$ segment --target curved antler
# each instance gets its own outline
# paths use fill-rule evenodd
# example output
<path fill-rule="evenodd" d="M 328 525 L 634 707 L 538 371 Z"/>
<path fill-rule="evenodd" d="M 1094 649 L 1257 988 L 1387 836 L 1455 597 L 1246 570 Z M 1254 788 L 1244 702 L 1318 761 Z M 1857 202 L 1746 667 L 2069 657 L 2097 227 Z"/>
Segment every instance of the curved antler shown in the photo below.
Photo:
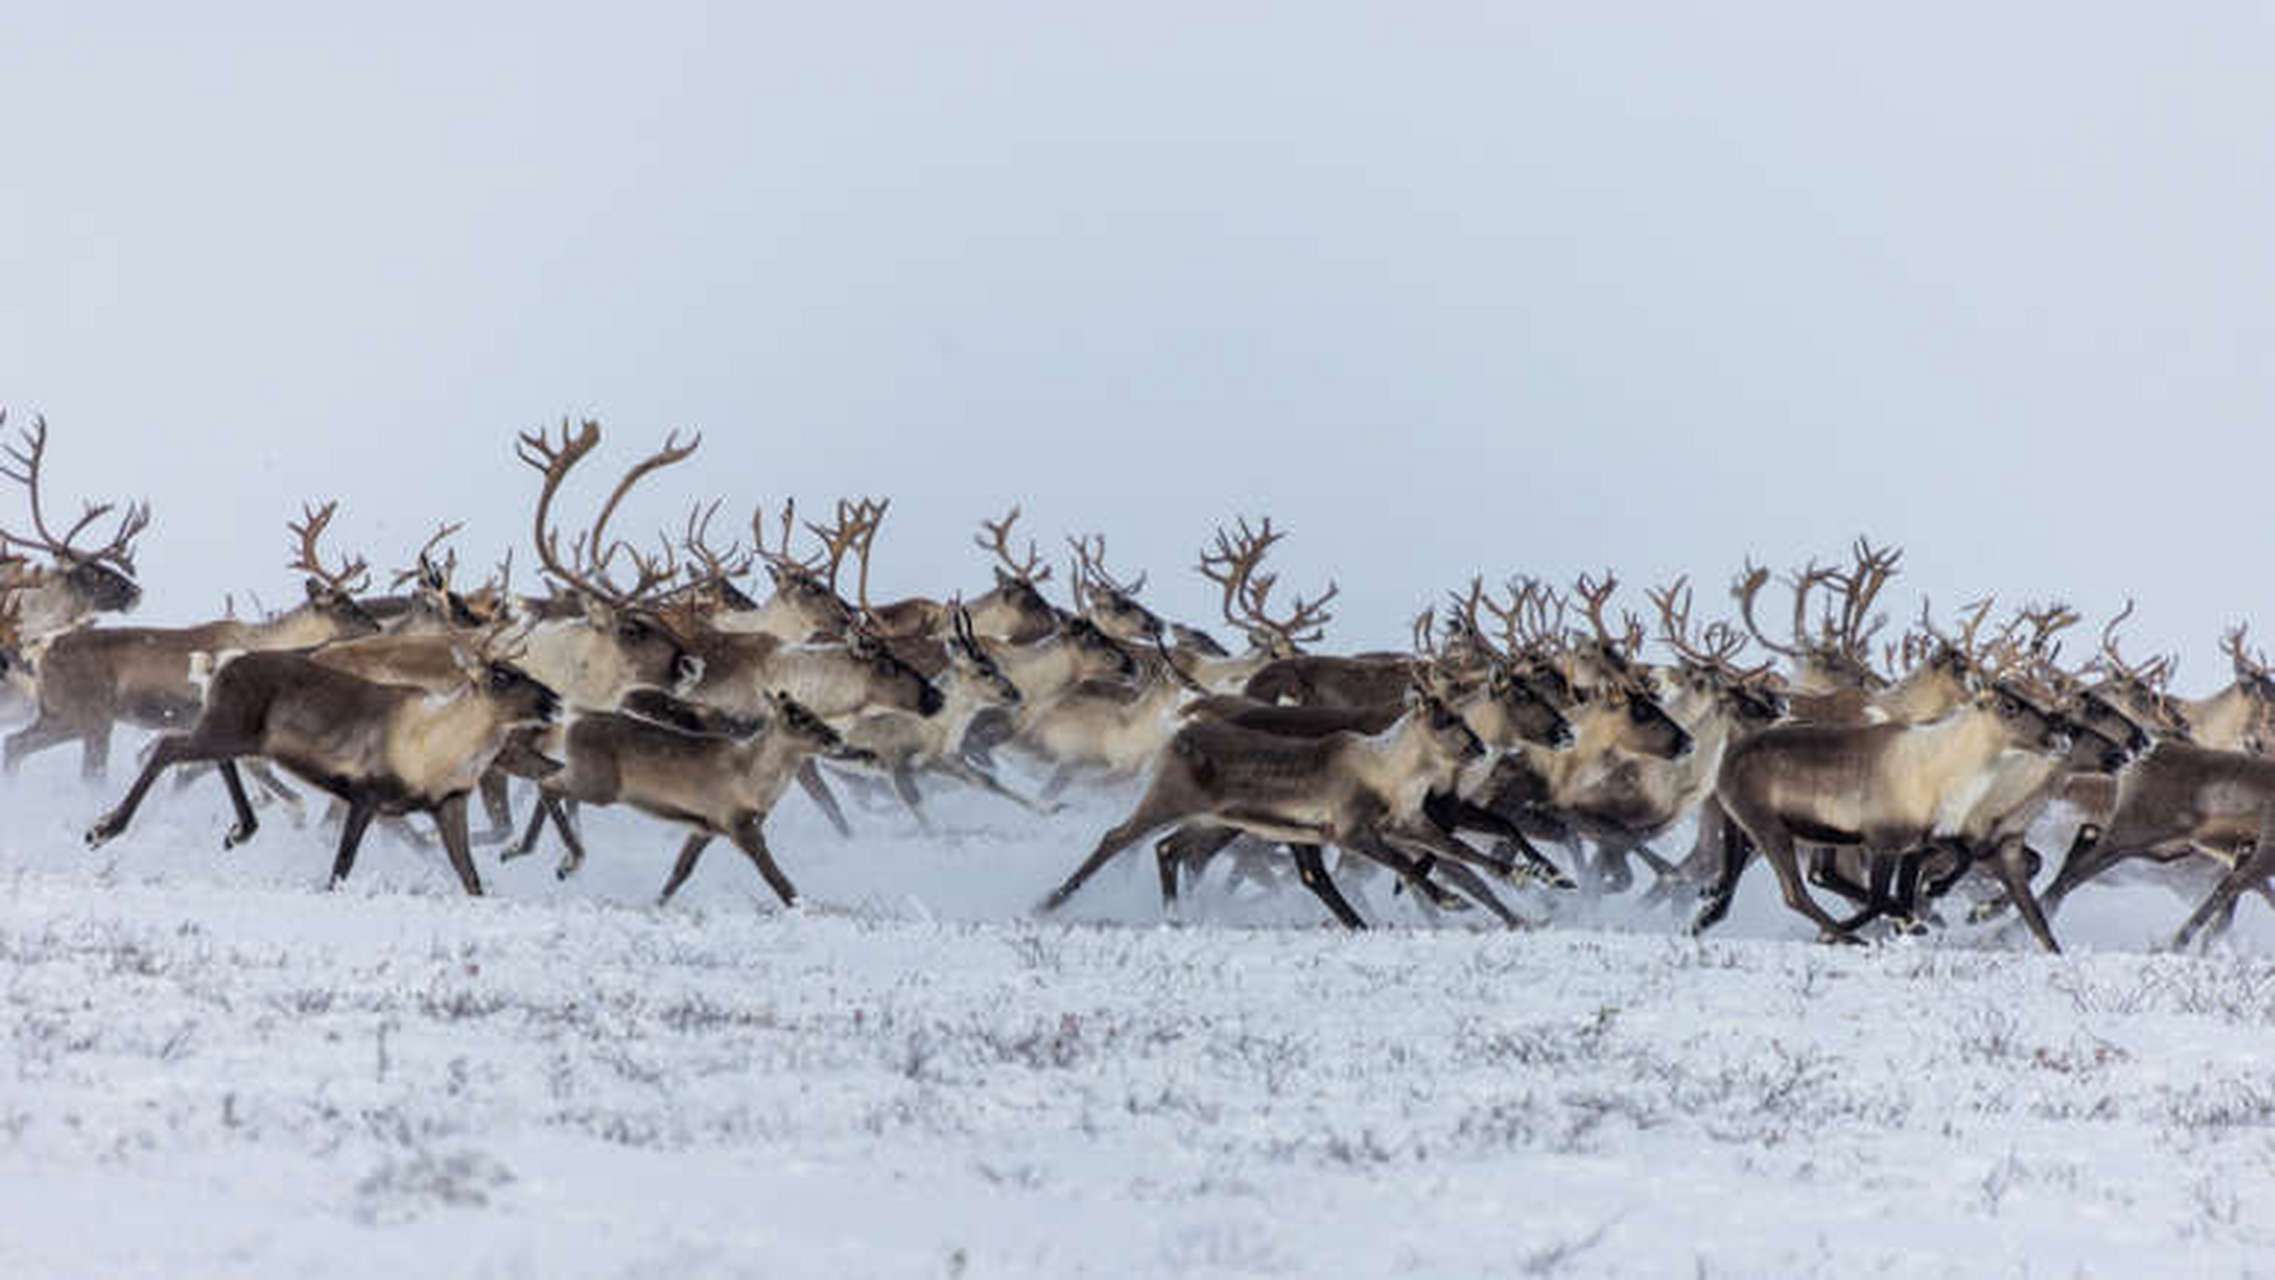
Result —
<path fill-rule="evenodd" d="M 1148 574 L 1142 571 L 1134 581 L 1125 582 L 1114 577 L 1106 567 L 1106 538 L 1102 533 L 1088 536 L 1070 536 L 1067 540 L 1076 557 L 1077 595 L 1093 583 L 1121 597 L 1134 598 L 1145 586 Z"/>
<path fill-rule="evenodd" d="M 1740 604 L 1741 616 L 1747 630 L 1763 649 L 1790 660 L 1800 660 L 1804 656 L 1798 649 L 1782 645 L 1768 637 L 1761 629 L 1755 615 L 1755 602 L 1763 586 L 1767 584 L 1771 576 L 1770 569 L 1756 566 L 1749 558 L 1739 578 L 1733 582 L 1732 595 Z"/>
<path fill-rule="evenodd" d="M 974 535 L 974 541 L 982 549 L 994 553 L 1009 576 L 1032 585 L 1047 581 L 1052 571 L 1050 566 L 1044 563 L 1033 539 L 1029 540 L 1026 558 L 1021 560 L 1014 557 L 1010 548 L 1011 530 L 1021 516 L 1021 506 L 1013 505 L 1002 521 L 981 520 L 982 534 Z"/>
<path fill-rule="evenodd" d="M 111 540 L 102 547 L 83 552 L 72 545 L 78 535 L 117 508 L 111 503 L 87 503 L 79 519 L 58 539 L 46 526 L 40 487 L 49 432 L 44 416 L 35 416 L 32 426 L 20 430 L 20 443 L 0 447 L 8 462 L 0 467 L 0 475 L 23 486 L 27 492 L 36 538 L 28 538 L 0 529 L 0 542 L 44 550 L 60 563 L 108 561 L 130 575 L 134 569 L 130 544 L 148 527 L 152 514 L 147 503 L 129 503 Z M 0 428 L 5 426 L 6 412 L 0 409 Z"/>
<path fill-rule="evenodd" d="M 1298 595 L 1286 617 L 1273 617 L 1268 610 L 1269 597 L 1277 582 L 1277 575 L 1257 572 L 1270 547 L 1286 536 L 1284 531 L 1274 529 L 1268 516 L 1252 529 L 1245 517 L 1239 517 L 1236 534 L 1217 528 L 1213 548 L 1202 551 L 1198 567 L 1203 576 L 1223 588 L 1221 609 L 1227 623 L 1247 633 L 1253 642 L 1278 653 L 1300 652 L 1302 645 L 1319 639 L 1332 615 L 1323 607 L 1339 594 L 1339 585 L 1331 580 L 1325 591 L 1308 601 Z"/>
<path fill-rule="evenodd" d="M 551 522 L 552 505 L 567 474 L 598 447 L 601 435 L 599 423 L 585 419 L 574 433 L 564 417 L 557 444 L 542 429 L 519 436 L 516 456 L 541 474 L 543 482 L 533 522 L 533 537 L 541 563 L 550 576 L 588 598 L 621 608 L 635 608 L 678 573 L 668 544 L 660 557 L 651 558 L 623 543 L 606 541 L 606 526 L 625 496 L 640 479 L 690 456 L 700 439 L 681 447 L 674 432 L 662 449 L 632 466 L 611 494 L 591 529 L 573 542 L 574 569 L 561 558 L 558 531 Z M 606 571 L 620 551 L 633 560 L 640 577 L 631 590 L 616 589 Z"/>
<path fill-rule="evenodd" d="M 298 544 L 297 554 L 287 567 L 304 572 L 329 590 L 351 596 L 359 593 L 368 585 L 369 577 L 367 562 L 362 557 L 348 557 L 335 569 L 325 568 L 317 545 L 338 511 L 338 501 L 334 500 L 317 507 L 303 503 L 303 518 L 299 523 L 288 522 L 288 531 L 293 534 Z"/>

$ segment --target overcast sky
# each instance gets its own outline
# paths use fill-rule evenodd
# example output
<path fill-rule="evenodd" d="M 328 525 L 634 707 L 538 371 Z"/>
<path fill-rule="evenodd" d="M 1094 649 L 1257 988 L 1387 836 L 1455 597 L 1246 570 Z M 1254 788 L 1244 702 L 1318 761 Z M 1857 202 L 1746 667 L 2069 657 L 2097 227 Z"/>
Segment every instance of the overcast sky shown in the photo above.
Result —
<path fill-rule="evenodd" d="M 512 433 L 571 414 L 603 419 L 613 460 L 653 447 L 673 427 L 704 432 L 700 458 L 658 485 L 651 523 L 698 494 L 749 503 L 872 491 L 897 499 L 876 565 L 882 594 L 984 584 L 972 523 L 1016 499 L 1042 534 L 1104 529 L 1120 563 L 1153 569 L 1157 604 L 1201 618 L 1215 607 L 1187 566 L 1216 518 L 1265 511 L 1293 530 L 1280 559 L 1290 585 L 1342 580 L 1344 644 L 1390 642 L 1428 595 L 1469 575 L 1618 566 L 1632 581 L 1688 569 L 1719 589 L 1748 552 L 1785 565 L 1865 531 L 1908 547 L 1906 587 L 1936 595 L 2069 596 L 2099 614 L 2138 593 L 2140 643 L 2186 644 L 2185 683 L 2209 681 L 2222 620 L 2258 614 L 2275 634 L 2269 531 L 2275 35 L 2261 6 L 1661 6 L 968 5 L 527 8 L 391 5 L 337 17 L 318 7 L 16 5 L 0 23 L 0 405 L 52 419 L 54 496 L 146 494 L 158 512 L 142 556 L 152 622 L 213 612 L 224 589 L 287 596 L 282 525 L 303 495 L 343 497 L 342 532 L 392 562 L 442 518 L 469 519 L 468 555 L 521 541 L 535 481 L 510 458 Z"/>

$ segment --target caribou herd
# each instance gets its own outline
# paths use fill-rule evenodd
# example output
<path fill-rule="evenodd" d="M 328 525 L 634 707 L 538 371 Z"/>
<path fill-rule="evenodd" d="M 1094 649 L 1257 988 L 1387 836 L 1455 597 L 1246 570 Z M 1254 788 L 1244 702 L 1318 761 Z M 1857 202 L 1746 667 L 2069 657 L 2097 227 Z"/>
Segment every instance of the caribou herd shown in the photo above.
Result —
<path fill-rule="evenodd" d="M 2002 613 L 1988 600 L 1893 631 L 1878 604 L 1900 554 L 1861 539 L 1839 559 L 1779 578 L 1749 563 L 1731 587 L 1733 618 L 1698 621 L 1694 584 L 1681 578 L 1622 605 L 1614 576 L 1471 582 L 1416 618 L 1408 651 L 1317 652 L 1337 590 L 1285 595 L 1265 559 L 1285 534 L 1268 519 L 1218 529 L 1197 556 L 1238 650 L 1143 603 L 1144 578 L 1116 574 L 1102 536 L 1070 538 L 1063 602 L 1051 599 L 1053 559 L 1015 534 L 1019 509 L 979 527 L 994 583 L 974 596 L 872 602 L 869 564 L 888 503 L 841 500 L 828 519 L 801 521 L 789 502 L 720 546 L 716 501 L 652 542 L 613 527 L 629 493 L 697 450 L 675 438 L 627 468 L 578 530 L 563 538 L 562 488 L 602 441 L 593 421 L 523 434 L 516 450 L 535 481 L 530 543 L 546 593 L 514 592 L 511 556 L 479 587 L 460 583 L 446 525 L 379 594 L 366 560 L 324 552 L 336 505 L 310 506 L 287 528 L 307 599 L 287 612 L 172 628 L 110 625 L 140 601 L 132 549 L 151 523 L 148 507 L 92 504 L 60 535 L 42 507 L 45 421 L 12 436 L 2 473 L 25 490 L 29 533 L 0 532 L 0 694 L 27 722 L 6 737 L 5 766 L 75 743 L 87 778 L 105 780 L 116 725 L 156 732 L 130 788 L 86 834 L 92 846 L 123 833 L 164 772 L 217 776 L 235 813 L 225 847 L 257 831 L 254 795 L 297 807 L 296 781 L 332 796 L 337 885 L 371 824 L 426 813 L 467 893 L 481 893 L 476 846 L 523 857 L 554 832 L 565 878 L 583 862 L 579 808 L 625 804 L 686 832 L 661 894 L 668 901 L 717 839 L 738 847 L 784 904 L 798 896 L 763 832 L 769 812 L 793 784 L 844 834 L 847 788 L 890 794 L 927 831 L 926 786 L 961 784 L 1038 814 L 1056 811 L 1070 787 L 1142 783 L 1135 806 L 1040 904 L 1053 912 L 1119 853 L 1150 839 L 1166 903 L 1214 858 L 1269 884 L 1287 870 L 1344 926 L 1365 925 L 1337 881 L 1386 871 L 1428 911 L 1480 910 L 1513 927 L 1529 922 L 1498 893 L 1622 895 L 1695 909 L 1691 929 L 1712 927 L 1758 852 L 1788 905 L 1833 940 L 1932 926 L 1954 890 L 1977 920 L 2012 910 L 2045 949 L 2058 949 L 2050 919 L 2070 893 L 2122 866 L 2194 902 L 2174 944 L 2225 930 L 2246 891 L 2275 903 L 2275 676 L 2238 626 L 2223 642 L 2233 682 L 2197 700 L 2170 691 L 2173 659 L 2127 660 L 2118 638 L 2131 606 L 2078 645 L 2079 614 L 2058 604 Z"/>

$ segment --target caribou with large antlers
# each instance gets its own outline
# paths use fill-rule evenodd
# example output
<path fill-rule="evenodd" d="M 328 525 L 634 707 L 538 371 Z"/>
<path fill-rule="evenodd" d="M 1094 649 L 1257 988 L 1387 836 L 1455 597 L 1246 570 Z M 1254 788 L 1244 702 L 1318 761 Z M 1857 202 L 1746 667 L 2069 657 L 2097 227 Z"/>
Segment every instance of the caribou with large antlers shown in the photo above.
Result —
<path fill-rule="evenodd" d="M 154 730 L 180 729 L 196 717 L 203 699 L 191 676 L 194 656 L 259 650 L 306 649 L 337 639 L 378 632 L 378 624 L 355 598 L 369 578 L 366 562 L 353 556 L 330 568 L 323 563 L 318 544 L 337 513 L 337 502 L 304 508 L 302 521 L 290 525 L 297 553 L 290 567 L 305 573 L 306 603 L 259 623 L 228 619 L 185 628 L 97 628 L 68 632 L 53 639 L 41 661 L 37 719 L 7 739 L 4 762 L 11 771 L 34 753 L 75 740 L 82 742 L 82 773 L 90 779 L 105 777 L 113 726 L 119 721 Z"/>
<path fill-rule="evenodd" d="M 599 423 L 587 419 L 574 432 L 564 419 L 557 442 L 541 429 L 519 437 L 517 456 L 542 477 L 532 523 L 533 545 L 544 572 L 569 595 L 565 607 L 551 610 L 529 630 L 524 665 L 577 710 L 613 710 L 626 692 L 636 688 L 677 688 L 701 673 L 659 611 L 663 594 L 678 572 L 669 552 L 651 558 L 625 543 L 609 540 L 607 526 L 626 497 L 642 479 L 691 456 L 701 439 L 681 445 L 671 437 L 662 449 L 629 467 L 600 509 L 590 529 L 575 539 L 565 556 L 552 513 L 561 486 L 573 469 L 596 450 L 602 437 Z M 619 558 L 632 564 L 636 577 L 630 586 L 619 587 L 609 575 Z"/>
<path fill-rule="evenodd" d="M 52 532 L 45 519 L 42 498 L 42 478 L 49 435 L 45 417 L 35 417 L 31 426 L 21 429 L 19 441 L 5 446 L 6 465 L 0 465 L 0 474 L 25 488 L 34 534 L 29 537 L 0 528 L 0 550 L 13 547 L 48 556 L 50 565 L 43 567 L 12 559 L 0 588 L 15 605 L 18 633 L 35 646 L 54 635 L 82 624 L 98 613 L 131 612 L 141 600 L 141 589 L 134 579 L 133 543 L 151 522 L 148 503 L 128 504 L 107 542 L 82 549 L 75 540 L 118 508 L 112 503 L 87 503 L 80 517 L 60 537 Z M 6 411 L 0 409 L 0 429 L 6 426 Z"/>

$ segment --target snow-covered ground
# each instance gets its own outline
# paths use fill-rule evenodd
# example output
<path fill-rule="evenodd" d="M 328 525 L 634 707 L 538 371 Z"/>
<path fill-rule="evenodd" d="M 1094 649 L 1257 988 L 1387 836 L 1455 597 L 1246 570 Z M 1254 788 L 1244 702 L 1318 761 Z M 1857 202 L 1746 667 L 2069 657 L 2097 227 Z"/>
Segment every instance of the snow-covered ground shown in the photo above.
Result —
<path fill-rule="evenodd" d="M 0 851 L 0 1275 L 387 1274 L 1145 1275 L 1150 1274 L 2110 1274 L 2239 1272 L 2271 1255 L 2260 1206 L 2275 1200 L 2275 932 L 2256 902 L 2226 949 L 2205 960 L 2148 953 L 2181 909 L 2152 889 L 2085 891 L 2061 923 L 2073 954 L 2052 959 L 1980 930 L 1853 950 L 1819 947 L 1753 882 L 1725 934 L 1693 942 L 1660 917 L 1578 913 L 1525 935 L 1425 922 L 1377 883 L 1360 890 L 1361 909 L 1390 926 L 1359 937 L 1328 929 L 1305 895 L 1205 892 L 1184 924 L 1163 925 L 1145 862 L 1108 870 L 1062 922 L 1036 923 L 1027 910 L 1115 815 L 1110 797 L 1047 821 L 952 797 L 931 840 L 890 814 L 856 813 L 863 837 L 837 841 L 793 795 L 770 830 L 810 906 L 784 914 L 735 851 L 719 846 L 671 909 L 650 906 L 677 838 L 636 818 L 588 815 L 594 857 L 577 881 L 556 884 L 546 857 L 486 871 L 494 897 L 462 899 L 438 857 L 375 836 L 346 892 L 320 892 L 328 842 L 275 816 L 251 847 L 223 855 L 218 793 L 159 794 L 129 837 L 89 855 L 77 834 L 102 803 L 46 758 L 11 789 Z"/>

